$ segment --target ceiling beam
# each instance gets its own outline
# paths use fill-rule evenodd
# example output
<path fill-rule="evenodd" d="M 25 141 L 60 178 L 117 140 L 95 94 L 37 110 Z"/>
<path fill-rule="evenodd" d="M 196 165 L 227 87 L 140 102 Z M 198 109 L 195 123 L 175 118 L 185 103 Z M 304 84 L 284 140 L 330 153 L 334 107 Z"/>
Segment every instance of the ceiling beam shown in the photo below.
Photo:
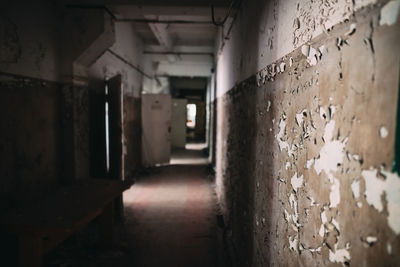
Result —
<path fill-rule="evenodd" d="M 160 45 L 165 48 L 170 49 L 174 46 L 173 45 L 172 39 L 167 29 L 168 25 L 166 24 L 152 23 L 148 23 L 149 26 L 152 32 Z M 155 17 L 153 16 L 146 15 L 145 18 L 148 19 L 155 19 Z"/>
<path fill-rule="evenodd" d="M 184 46 L 175 45 L 173 50 L 172 51 L 179 53 L 214 53 L 214 46 L 196 46 L 182 45 Z M 166 48 L 158 45 L 145 45 L 144 47 L 144 51 L 159 52 L 169 52 L 169 50 L 165 49 Z"/>
<path fill-rule="evenodd" d="M 204 21 L 211 21 L 211 11 L 210 6 L 167 6 L 163 5 L 159 6 L 149 6 L 127 5 L 123 5 L 117 6 L 113 5 L 109 5 L 108 8 L 117 16 L 121 18 L 128 19 L 140 19 L 144 15 L 154 15 L 178 18 L 182 20 L 188 20 L 189 18 L 193 20 Z M 214 10 L 214 14 L 216 19 L 221 19 L 225 17 L 228 11 L 228 7 L 216 7 Z"/>

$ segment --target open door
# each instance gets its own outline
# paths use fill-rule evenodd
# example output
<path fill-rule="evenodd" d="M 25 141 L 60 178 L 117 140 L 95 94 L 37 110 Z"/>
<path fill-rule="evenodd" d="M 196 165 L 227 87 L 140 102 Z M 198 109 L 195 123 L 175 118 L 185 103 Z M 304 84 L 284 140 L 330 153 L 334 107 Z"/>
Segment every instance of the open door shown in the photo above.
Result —
<path fill-rule="evenodd" d="M 106 110 L 105 85 L 104 81 L 94 81 L 94 80 L 89 83 L 89 102 L 90 108 L 89 112 L 90 116 L 89 122 L 90 124 L 89 131 L 90 137 L 89 135 L 90 167 L 90 176 L 96 178 L 104 178 L 108 176 L 107 162 L 106 153 L 107 148 L 106 147 Z"/>
<path fill-rule="evenodd" d="M 187 104 L 187 99 L 172 99 L 172 114 L 171 129 L 171 133 L 172 147 L 181 148 L 185 148 L 186 142 L 186 126 L 187 118 L 186 114 Z"/>
<path fill-rule="evenodd" d="M 158 164 L 162 164 L 169 163 L 170 159 L 171 149 L 171 96 L 166 94 L 142 94 L 142 101 L 142 158 L 144 166 L 154 166 Z"/>
<path fill-rule="evenodd" d="M 117 75 L 107 81 L 107 96 L 108 106 L 109 128 L 109 177 L 112 179 L 123 180 L 123 166 L 122 143 L 122 91 L 121 76 Z"/>
<path fill-rule="evenodd" d="M 109 135 L 108 140 L 109 146 L 108 144 L 109 149 L 108 150 L 109 170 L 108 174 L 110 179 L 124 180 L 123 167 L 123 160 L 122 137 L 123 130 L 122 126 L 123 118 L 123 92 L 121 80 L 121 75 L 117 75 L 107 81 L 106 92 L 106 100 L 108 104 L 108 129 Z M 118 217 L 123 218 L 123 200 L 121 195 L 115 202 L 115 212 Z"/>

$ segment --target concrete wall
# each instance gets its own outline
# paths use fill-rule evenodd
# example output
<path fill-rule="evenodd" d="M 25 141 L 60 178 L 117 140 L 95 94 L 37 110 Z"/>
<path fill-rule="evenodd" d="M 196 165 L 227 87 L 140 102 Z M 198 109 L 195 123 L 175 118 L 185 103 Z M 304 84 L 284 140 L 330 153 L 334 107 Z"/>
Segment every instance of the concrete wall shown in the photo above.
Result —
<path fill-rule="evenodd" d="M 238 266 L 331 266 L 347 264 L 354 266 L 395 266 L 400 256 L 394 252 L 399 249 L 400 220 L 399 209 L 400 176 L 390 171 L 393 162 L 399 78 L 400 46 L 399 22 L 389 20 L 400 3 L 392 1 L 388 9 L 383 2 L 358 9 L 359 1 L 350 4 L 340 3 L 329 8 L 327 2 L 308 10 L 306 2 L 278 1 L 264 4 L 246 1 L 239 13 L 230 37 L 218 57 L 217 84 L 217 192 Z M 321 17 L 326 7 L 329 11 L 325 21 L 336 21 L 329 31 L 318 32 Z M 309 22 L 312 30 L 292 47 L 292 42 Z M 249 44 L 258 43 L 259 47 L 244 47 L 243 39 Z M 290 18 L 291 29 L 282 18 Z M 342 16 L 347 9 L 351 16 Z M 339 18 L 333 14 L 338 9 Z"/>
<path fill-rule="evenodd" d="M 89 72 L 91 79 L 96 79 L 103 80 L 111 78 L 117 74 L 121 74 L 122 78 L 124 95 L 132 96 L 136 98 L 140 97 L 143 75 L 116 57 L 110 52 L 106 51 L 103 55 L 96 60 L 90 67 Z M 132 24 L 126 23 L 115 23 L 115 43 L 109 49 L 122 57 L 133 65 L 140 68 L 142 63 L 143 42 L 134 32 Z"/>
<path fill-rule="evenodd" d="M 83 10 L 67 9 L 53 1 L 15 1 L 2 5 L 0 13 L 0 65 L 1 109 L 3 125 L 0 132 L 1 188 L 0 197 L 2 201 L 0 209 L 8 207 L 10 203 L 15 203 L 36 197 L 59 185 L 72 182 L 77 179 L 87 179 L 90 175 L 90 131 L 91 119 L 94 115 L 90 110 L 91 90 L 98 87 L 88 87 L 89 78 L 103 80 L 117 73 L 122 73 L 126 99 L 127 135 L 136 136 L 140 134 L 140 130 L 132 129 L 131 124 L 140 125 L 137 121 L 140 116 L 140 103 L 138 99 L 141 86 L 141 76 L 124 64 L 105 52 L 108 48 L 113 49 L 136 65 L 141 61 L 142 42 L 133 35 L 129 24 L 114 25 L 102 10 Z M 126 157 L 133 158 L 130 168 L 135 168 L 135 156 L 140 145 L 135 141 L 126 145 Z M 95 62 L 93 69 L 87 68 Z"/>
<path fill-rule="evenodd" d="M 62 36 L 61 33 L 63 28 L 62 17 L 62 13 L 51 1 L 41 1 L 35 2 L 29 1 L 15 1 L 12 3 L 2 4 L 0 15 L 0 71 L 48 80 L 56 81 L 60 79 L 61 73 L 60 41 Z"/>
<path fill-rule="evenodd" d="M 60 84 L 16 76 L 0 75 L 0 88 L 2 96 L 0 100 L 1 125 L 0 130 L 0 182 L 1 186 L 0 197 L 0 210 L 7 208 L 22 201 L 31 199 L 36 195 L 47 192 L 61 183 L 61 175 L 63 171 L 62 109 L 62 92 Z"/>
<path fill-rule="evenodd" d="M 127 96 L 124 99 L 124 125 L 125 147 L 125 156 L 124 160 L 125 166 L 124 172 L 126 178 L 130 178 L 135 176 L 141 167 L 141 135 L 142 131 L 141 118 L 141 99 L 133 97 Z"/>

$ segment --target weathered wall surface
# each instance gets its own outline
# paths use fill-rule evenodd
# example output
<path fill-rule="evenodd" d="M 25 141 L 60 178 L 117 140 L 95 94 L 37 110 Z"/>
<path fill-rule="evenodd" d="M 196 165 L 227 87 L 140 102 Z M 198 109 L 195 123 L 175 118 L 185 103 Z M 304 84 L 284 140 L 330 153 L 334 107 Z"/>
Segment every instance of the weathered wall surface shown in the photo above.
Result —
<path fill-rule="evenodd" d="M 106 80 L 118 74 L 122 74 L 122 78 L 124 95 L 133 96 L 137 98 L 140 97 L 142 80 L 142 75 L 131 67 L 116 57 L 111 52 L 107 51 L 90 67 L 89 72 L 91 79 Z M 131 64 L 140 68 L 142 61 L 143 43 L 141 39 L 135 35 L 131 24 L 127 23 L 115 23 L 115 30 L 116 40 L 114 44 L 110 49 L 112 51 L 123 58 Z"/>
<path fill-rule="evenodd" d="M 316 1 L 300 0 L 296 1 L 284 0 L 271 0 L 267 1 L 253 0 L 251 1 L 242 1 L 242 8 L 240 8 L 233 28 L 227 39 L 220 39 L 217 45 L 218 53 L 217 77 L 218 83 L 218 97 L 230 90 L 235 84 L 244 80 L 269 64 L 291 52 L 322 33 L 328 34 L 334 25 L 352 17 L 354 12 L 379 1 L 375 0 L 356 0 L 352 1 L 346 0 L 329 1 L 324 0 Z M 224 29 L 225 36 L 230 27 L 228 23 Z"/>
<path fill-rule="evenodd" d="M 349 264 L 353 266 L 396 266 L 400 257 L 395 253 L 400 247 L 400 218 L 399 213 L 400 177 L 390 171 L 393 163 L 399 78 L 400 46 L 399 21 L 389 26 L 384 20 L 389 18 L 380 4 L 359 10 L 345 22 L 337 25 L 327 33 L 320 35 L 274 62 L 229 90 L 225 88 L 233 81 L 222 72 L 238 65 L 219 66 L 217 86 L 222 87 L 217 100 L 218 109 L 217 164 L 217 192 L 227 224 L 239 266 L 331 266 Z M 222 60 L 231 54 L 229 49 L 221 54 Z M 235 36 L 231 41 L 235 45 Z"/>
<path fill-rule="evenodd" d="M 125 168 L 124 173 L 126 178 L 130 178 L 135 176 L 141 166 L 141 99 L 133 97 L 127 96 L 124 99 L 124 141 L 126 153 L 125 151 L 124 156 L 125 156 L 124 163 Z"/>
<path fill-rule="evenodd" d="M 136 64 L 141 60 L 141 41 L 133 36 L 130 24 L 119 25 L 114 32 L 114 25 L 102 10 L 67 9 L 53 1 L 42 0 L 38 2 L 26 1 L 15 1 L 3 5 L 0 11 L 0 36 L 1 110 L 4 118 L 0 138 L 2 145 L 0 154 L 1 164 L 1 208 L 16 200 L 24 200 L 61 184 L 72 182 L 77 179 L 87 179 L 90 175 L 90 147 L 91 143 L 90 128 L 94 113 L 90 111 L 91 90 L 88 86 L 89 73 L 96 79 L 96 71 L 91 72 L 86 68 L 92 64 L 101 50 L 110 47 Z M 124 87 L 126 95 L 139 95 L 141 81 L 141 77 L 115 58 L 107 61 L 107 55 L 103 54 L 99 61 L 105 61 L 93 67 L 100 69 L 101 81 L 119 72 L 124 72 Z"/>
<path fill-rule="evenodd" d="M 62 14 L 53 2 L 43 0 L 38 2 L 26 1 L 14 1 L 11 3 L 3 3 L 0 13 L 0 71 L 22 75 L 37 78 L 56 81 L 60 79 L 61 56 L 60 49 L 60 43 L 62 28 Z"/>
<path fill-rule="evenodd" d="M 2 95 L 0 99 L 0 111 L 2 119 L 0 134 L 0 189 L 0 209 L 10 207 L 11 203 L 15 204 L 52 189 L 59 184 L 63 166 L 62 113 L 62 86 L 56 83 L 46 82 L 40 80 L 6 76 L 1 75 L 0 80 L 0 88 Z"/>

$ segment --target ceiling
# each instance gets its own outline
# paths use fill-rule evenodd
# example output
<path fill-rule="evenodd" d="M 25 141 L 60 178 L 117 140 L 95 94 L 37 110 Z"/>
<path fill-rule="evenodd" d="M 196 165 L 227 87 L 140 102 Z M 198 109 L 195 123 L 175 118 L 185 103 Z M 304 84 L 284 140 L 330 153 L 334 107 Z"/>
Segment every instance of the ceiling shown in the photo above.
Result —
<path fill-rule="evenodd" d="M 103 6 L 113 14 L 116 19 L 116 23 L 132 23 L 134 31 L 143 41 L 144 45 L 144 59 L 156 63 L 159 68 L 155 71 L 155 75 L 176 76 L 210 76 L 214 61 L 213 55 L 218 27 L 212 23 L 211 12 L 211 5 L 214 5 L 214 13 L 215 21 L 219 22 L 224 19 L 228 12 L 232 0 L 149 0 L 143 1 L 113 0 L 89 0 L 71 1 L 59 0 L 65 4 L 72 4 L 89 6 L 94 5 L 98 7 Z"/>

